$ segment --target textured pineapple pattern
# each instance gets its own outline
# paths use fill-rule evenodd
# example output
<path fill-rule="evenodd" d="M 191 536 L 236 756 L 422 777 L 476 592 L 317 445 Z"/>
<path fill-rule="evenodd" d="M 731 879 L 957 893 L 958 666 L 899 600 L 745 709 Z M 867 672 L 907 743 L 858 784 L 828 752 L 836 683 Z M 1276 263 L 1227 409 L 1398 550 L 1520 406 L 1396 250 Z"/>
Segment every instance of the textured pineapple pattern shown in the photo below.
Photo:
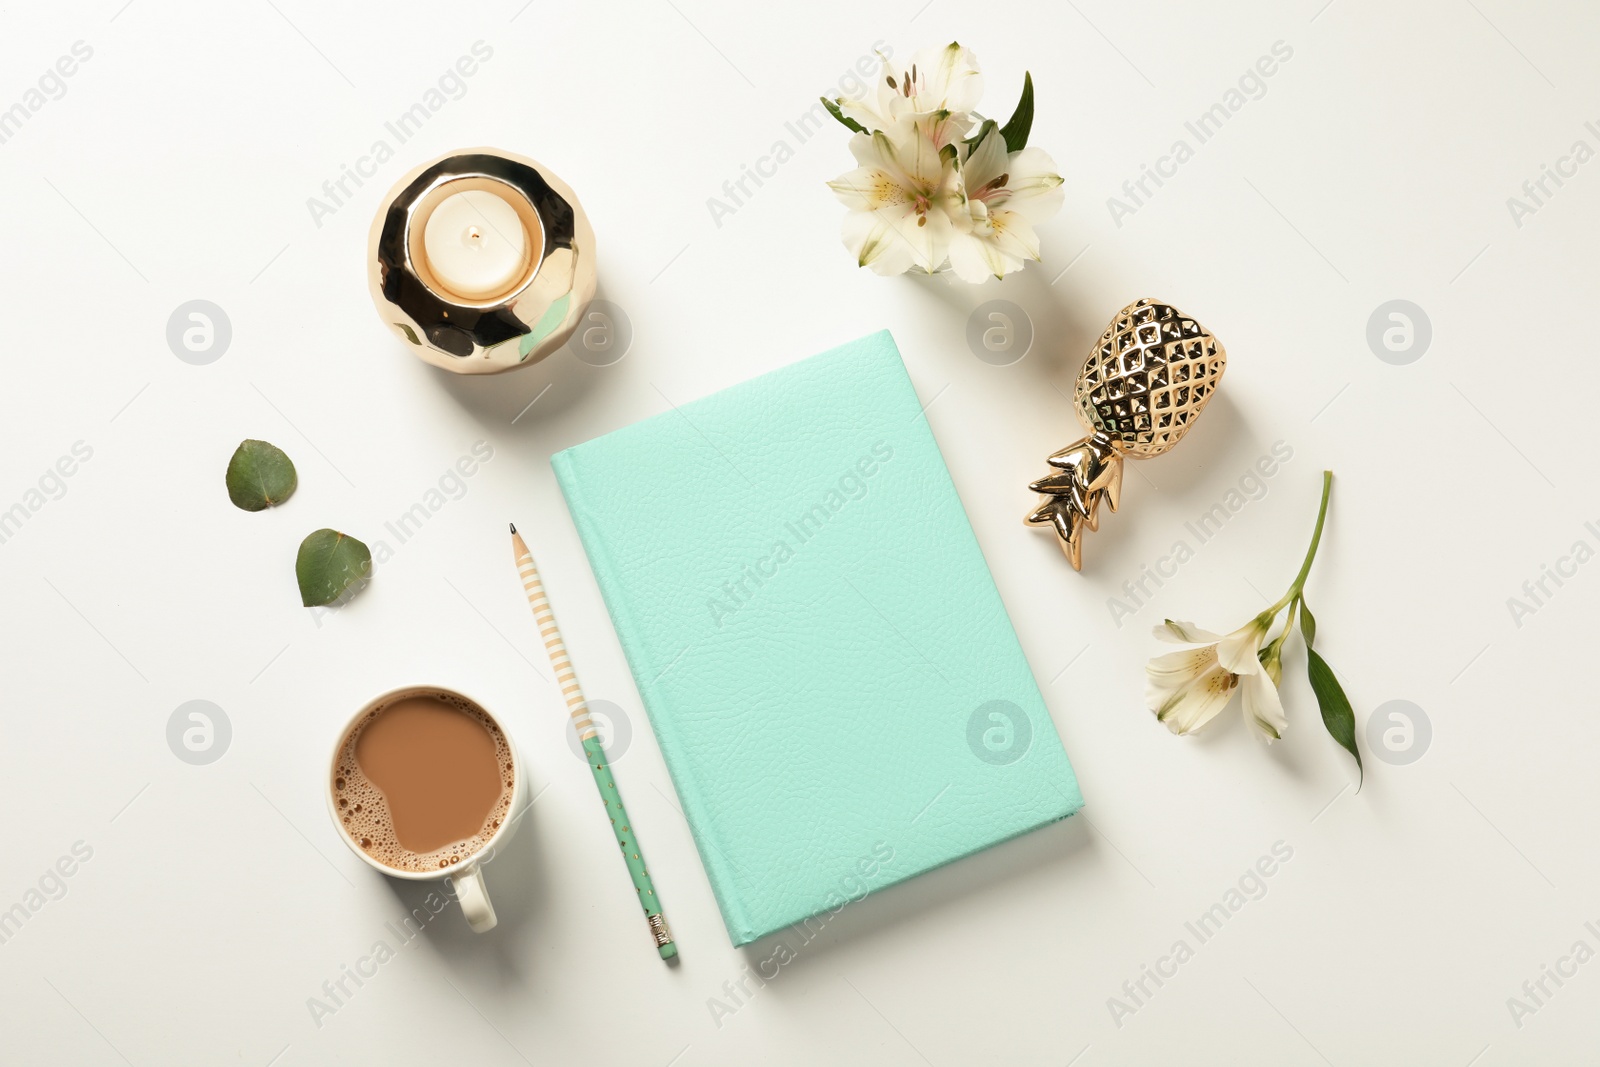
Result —
<path fill-rule="evenodd" d="M 1054 472 L 1029 486 L 1043 497 L 1025 519 L 1030 525 L 1054 527 L 1063 551 L 1075 569 L 1081 569 L 1081 541 L 1084 528 L 1098 529 L 1098 507 L 1103 498 L 1114 512 L 1119 505 L 1123 457 L 1150 458 L 1173 448 L 1197 419 L 1220 382 L 1227 359 L 1222 345 L 1198 323 L 1172 306 L 1144 298 L 1120 310 L 1100 338 L 1076 381 L 1075 401 L 1081 419 L 1092 433 L 1047 458 Z"/>
<path fill-rule="evenodd" d="M 1100 339 L 1076 381 L 1075 400 L 1082 421 L 1091 429 L 1103 431 L 1122 451 L 1139 458 L 1155 457 L 1176 445 L 1203 410 L 1222 377 L 1227 357 L 1220 343 L 1197 322 L 1174 307 L 1145 298 L 1120 310 Z"/>

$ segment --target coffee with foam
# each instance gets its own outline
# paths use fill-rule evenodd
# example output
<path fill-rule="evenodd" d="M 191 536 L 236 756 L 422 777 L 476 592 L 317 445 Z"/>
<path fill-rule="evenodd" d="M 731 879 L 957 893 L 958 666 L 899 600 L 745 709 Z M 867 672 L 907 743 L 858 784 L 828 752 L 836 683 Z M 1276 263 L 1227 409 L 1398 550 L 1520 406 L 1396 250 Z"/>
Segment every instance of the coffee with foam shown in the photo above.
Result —
<path fill-rule="evenodd" d="M 507 819 L 515 790 L 515 769 L 509 741 L 493 718 L 468 700 L 443 690 L 421 690 L 398 696 L 368 710 L 352 726 L 340 744 L 330 785 L 337 814 L 351 841 L 376 862 L 401 872 L 447 871 L 482 850 Z"/>

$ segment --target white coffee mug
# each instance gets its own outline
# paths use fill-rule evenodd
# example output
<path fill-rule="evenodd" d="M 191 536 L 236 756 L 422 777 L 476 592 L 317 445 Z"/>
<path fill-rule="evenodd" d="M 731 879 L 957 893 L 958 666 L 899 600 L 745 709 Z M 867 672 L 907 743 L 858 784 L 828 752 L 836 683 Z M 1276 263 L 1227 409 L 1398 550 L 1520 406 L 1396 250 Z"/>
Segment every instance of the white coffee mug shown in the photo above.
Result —
<path fill-rule="evenodd" d="M 492 929 L 497 923 L 496 913 L 486 890 L 482 868 L 510 838 L 526 807 L 529 791 L 524 764 L 505 725 L 480 702 L 468 695 L 447 687 L 415 685 L 393 689 L 369 701 L 348 720 L 336 736 L 324 786 L 330 815 L 341 838 L 354 853 L 377 870 L 391 877 L 416 882 L 448 880 L 471 929 L 479 934 Z M 463 701 L 478 709 L 498 727 L 510 752 L 513 766 L 513 793 L 506 817 L 482 847 L 446 872 L 404 870 L 388 866 L 367 853 L 352 836 L 340 816 L 333 786 L 343 746 L 350 732 L 365 715 L 381 706 L 415 696 L 434 696 L 450 701 Z"/>

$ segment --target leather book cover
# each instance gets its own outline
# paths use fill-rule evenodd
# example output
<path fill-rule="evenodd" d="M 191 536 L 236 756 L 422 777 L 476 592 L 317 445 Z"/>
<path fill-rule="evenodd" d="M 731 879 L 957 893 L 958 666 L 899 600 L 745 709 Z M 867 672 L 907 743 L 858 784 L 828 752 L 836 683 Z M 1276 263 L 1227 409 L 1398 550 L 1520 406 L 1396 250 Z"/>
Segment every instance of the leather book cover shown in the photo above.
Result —
<path fill-rule="evenodd" d="M 628 660 L 733 942 L 740 945 L 1072 814 L 1082 806 L 1078 785 L 892 338 L 885 330 L 558 453 L 552 462 Z"/>

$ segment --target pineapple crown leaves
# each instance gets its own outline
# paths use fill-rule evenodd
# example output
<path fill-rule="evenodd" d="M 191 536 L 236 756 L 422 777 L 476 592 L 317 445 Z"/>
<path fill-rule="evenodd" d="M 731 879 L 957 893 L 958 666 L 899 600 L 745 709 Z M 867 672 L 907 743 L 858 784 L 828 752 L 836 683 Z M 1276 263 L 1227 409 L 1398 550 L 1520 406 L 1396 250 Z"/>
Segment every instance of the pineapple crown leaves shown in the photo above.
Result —
<path fill-rule="evenodd" d="M 1047 461 L 1056 471 L 1031 483 L 1029 489 L 1047 496 L 1025 519 L 1031 525 L 1049 525 L 1055 527 L 1063 551 L 1076 569 L 1081 569 L 1081 538 L 1083 529 L 1098 530 L 1098 506 L 1103 498 L 1114 512 L 1119 507 L 1123 459 L 1107 438 L 1097 434 L 1074 443 L 1048 457 Z"/>

